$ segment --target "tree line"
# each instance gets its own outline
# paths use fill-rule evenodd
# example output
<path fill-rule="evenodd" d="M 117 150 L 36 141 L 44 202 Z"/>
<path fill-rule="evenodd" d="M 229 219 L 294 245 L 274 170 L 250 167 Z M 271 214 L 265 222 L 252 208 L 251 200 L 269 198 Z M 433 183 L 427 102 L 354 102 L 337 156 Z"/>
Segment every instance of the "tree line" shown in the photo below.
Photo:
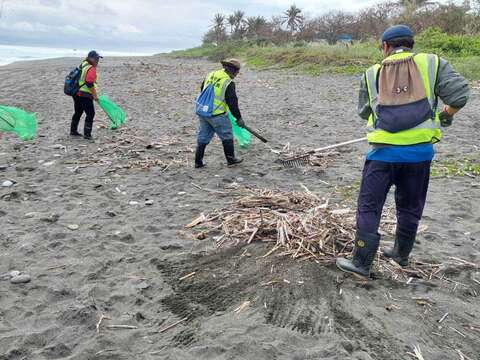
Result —
<path fill-rule="evenodd" d="M 386 1 L 370 7 L 365 8 L 357 12 L 337 11 L 332 11 L 317 17 L 308 17 L 300 7 L 293 5 L 282 14 L 268 19 L 262 16 L 247 16 L 244 11 L 238 10 L 230 15 L 216 14 L 213 19 L 209 30 L 204 36 L 203 40 L 205 44 L 219 44 L 231 40 L 254 40 L 258 43 L 267 43 L 279 45 L 294 41 L 304 41 L 308 42 L 323 40 L 333 44 L 340 40 L 359 40 L 378 39 L 385 28 L 392 24 L 401 23 L 409 25 L 417 32 L 431 27 L 435 27 L 449 34 L 478 34 L 480 30 L 480 0 L 466 0 L 461 4 L 422 0 L 403 0 L 399 1 Z"/>

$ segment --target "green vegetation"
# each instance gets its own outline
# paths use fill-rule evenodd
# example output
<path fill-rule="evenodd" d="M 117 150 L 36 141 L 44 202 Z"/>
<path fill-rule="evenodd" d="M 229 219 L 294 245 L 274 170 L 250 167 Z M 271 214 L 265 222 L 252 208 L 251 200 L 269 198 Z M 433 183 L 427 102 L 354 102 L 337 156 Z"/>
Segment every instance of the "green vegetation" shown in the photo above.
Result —
<path fill-rule="evenodd" d="M 480 163 L 476 163 L 469 159 L 466 159 L 462 161 L 455 160 L 441 161 L 435 161 L 432 166 L 431 173 L 431 177 L 460 177 L 467 176 L 471 177 L 480 176 Z"/>
<path fill-rule="evenodd" d="M 456 69 L 470 79 L 480 79 L 480 0 L 472 0 L 461 3 L 434 1 L 406 0 L 380 2 L 355 12 L 334 11 L 315 17 L 306 16 L 300 7 L 293 5 L 285 11 L 268 19 L 262 16 L 247 16 L 244 11 L 239 10 L 230 15 L 214 14 L 209 31 L 204 35 L 202 47 L 172 53 L 178 57 L 203 57 L 215 61 L 230 57 L 239 57 L 251 67 L 260 69 L 269 68 L 279 68 L 290 69 L 312 75 L 324 73 L 359 73 L 370 65 L 381 60 L 378 40 L 385 28 L 393 24 L 403 23 L 409 25 L 418 34 L 416 52 L 430 52 L 438 54 L 450 61 Z"/>
<path fill-rule="evenodd" d="M 205 58 L 215 61 L 230 57 L 239 57 L 250 67 L 258 69 L 274 68 L 291 69 L 305 74 L 316 75 L 324 73 L 343 73 L 352 74 L 362 72 L 369 66 L 381 60 L 381 55 L 377 43 L 373 41 L 357 42 L 348 47 L 343 44 L 330 45 L 325 42 L 314 43 L 298 42 L 277 46 L 272 44 L 265 45 L 256 41 L 228 41 L 218 45 L 208 44 L 195 48 L 182 51 L 173 52 L 172 57 Z M 435 28 L 429 28 L 417 36 L 416 51 L 436 53 L 450 61 L 457 71 L 472 80 L 480 79 L 480 35 L 448 35 Z"/>

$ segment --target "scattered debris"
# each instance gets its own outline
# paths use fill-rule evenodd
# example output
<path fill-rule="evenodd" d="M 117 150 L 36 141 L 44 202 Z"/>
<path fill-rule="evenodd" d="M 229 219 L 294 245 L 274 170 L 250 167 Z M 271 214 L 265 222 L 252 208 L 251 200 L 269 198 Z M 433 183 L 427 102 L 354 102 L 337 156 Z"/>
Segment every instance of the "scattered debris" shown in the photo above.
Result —
<path fill-rule="evenodd" d="M 337 257 L 350 255 L 354 247 L 355 224 L 355 211 L 336 204 L 330 204 L 329 199 L 322 199 L 309 191 L 301 192 L 287 192 L 276 190 L 246 189 L 248 194 L 236 199 L 230 207 L 215 211 L 207 215 L 203 213 L 185 227 L 192 229 L 198 226 L 223 233 L 216 240 L 217 247 L 254 242 L 272 242 L 276 245 L 264 257 L 280 250 L 280 255 L 287 255 L 300 260 L 310 259 L 324 265 L 334 263 Z M 479 265 L 460 259 L 450 258 L 451 262 L 447 264 L 428 263 L 412 260 L 409 267 L 402 268 L 390 260 L 378 255 L 375 264 L 376 270 L 394 280 L 411 283 L 413 277 L 429 281 L 434 278 L 449 281 L 442 272 L 446 267 L 475 268 Z M 394 234 L 396 221 L 393 209 L 388 209 L 383 213 L 381 229 L 383 233 Z M 422 305 L 420 299 L 417 304 Z"/>

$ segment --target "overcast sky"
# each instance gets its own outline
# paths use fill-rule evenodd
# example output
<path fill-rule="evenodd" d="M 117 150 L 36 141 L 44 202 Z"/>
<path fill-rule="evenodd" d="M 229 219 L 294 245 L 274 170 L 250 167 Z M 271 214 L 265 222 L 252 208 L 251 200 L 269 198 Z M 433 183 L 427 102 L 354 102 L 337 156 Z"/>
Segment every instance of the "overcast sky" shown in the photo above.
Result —
<path fill-rule="evenodd" d="M 0 20 L 0 44 L 60 47 L 85 49 L 90 48 L 137 52 L 150 52 L 191 47 L 200 44 L 202 36 L 208 29 L 211 17 L 218 12 L 228 14 L 237 9 L 242 9 L 249 15 L 263 15 L 269 18 L 272 14 L 279 14 L 291 5 L 292 0 L 203 0 L 100 0 L 96 1 L 84 0 L 0 0 L 0 4 L 4 2 Z M 377 2 L 376 0 L 296 0 L 296 4 L 310 14 L 318 14 L 333 9 L 353 10 Z"/>

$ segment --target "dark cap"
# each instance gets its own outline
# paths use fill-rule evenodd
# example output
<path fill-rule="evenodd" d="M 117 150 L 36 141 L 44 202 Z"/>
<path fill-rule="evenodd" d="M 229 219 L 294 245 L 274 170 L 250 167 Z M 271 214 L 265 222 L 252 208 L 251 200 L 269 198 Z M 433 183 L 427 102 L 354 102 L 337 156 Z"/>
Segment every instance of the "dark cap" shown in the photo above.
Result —
<path fill-rule="evenodd" d="M 94 50 L 93 50 L 89 52 L 87 58 L 90 58 L 98 60 L 98 59 L 103 58 L 99 53 L 98 55 L 98 52 Z"/>
<path fill-rule="evenodd" d="M 386 42 L 397 38 L 413 38 L 414 34 L 412 30 L 408 26 L 404 25 L 396 25 L 386 29 L 382 36 L 381 40 L 382 42 Z"/>

